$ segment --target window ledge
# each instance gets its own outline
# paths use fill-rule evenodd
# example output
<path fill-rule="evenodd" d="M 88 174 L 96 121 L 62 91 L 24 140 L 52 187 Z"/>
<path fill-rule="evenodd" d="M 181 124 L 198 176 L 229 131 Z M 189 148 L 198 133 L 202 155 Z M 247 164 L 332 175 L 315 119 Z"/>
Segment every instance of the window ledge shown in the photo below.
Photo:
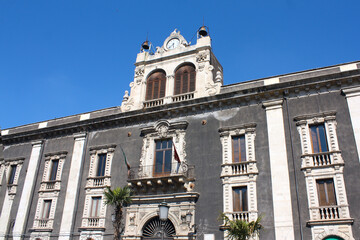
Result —
<path fill-rule="evenodd" d="M 353 224 L 354 220 L 353 218 L 344 218 L 344 219 L 326 220 L 311 220 L 307 222 L 307 225 L 310 226 L 326 225 L 330 225 L 347 224 Z"/>
<path fill-rule="evenodd" d="M 101 231 L 105 232 L 106 228 L 104 227 L 79 227 L 79 229 L 78 227 L 79 231 Z"/>

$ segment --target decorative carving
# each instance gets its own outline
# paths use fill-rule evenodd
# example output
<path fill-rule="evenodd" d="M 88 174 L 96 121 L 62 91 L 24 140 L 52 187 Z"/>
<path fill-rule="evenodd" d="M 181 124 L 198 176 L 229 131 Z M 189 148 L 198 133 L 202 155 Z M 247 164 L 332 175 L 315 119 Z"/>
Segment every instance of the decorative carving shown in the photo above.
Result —
<path fill-rule="evenodd" d="M 220 82 L 221 84 L 223 77 L 222 76 L 222 72 L 221 71 L 217 71 L 216 74 L 215 81 L 216 83 Z"/>
<path fill-rule="evenodd" d="M 200 62 L 204 62 L 209 60 L 209 58 L 208 60 L 209 56 L 208 52 L 204 51 L 205 52 L 199 52 L 196 56 L 196 61 L 200 63 Z"/>
<path fill-rule="evenodd" d="M 126 89 L 125 92 L 125 93 L 123 97 L 123 101 L 128 101 L 129 97 L 129 93 Z"/>
<path fill-rule="evenodd" d="M 142 77 L 144 74 L 144 69 L 145 71 L 144 67 L 139 67 L 135 68 L 135 77 Z"/>

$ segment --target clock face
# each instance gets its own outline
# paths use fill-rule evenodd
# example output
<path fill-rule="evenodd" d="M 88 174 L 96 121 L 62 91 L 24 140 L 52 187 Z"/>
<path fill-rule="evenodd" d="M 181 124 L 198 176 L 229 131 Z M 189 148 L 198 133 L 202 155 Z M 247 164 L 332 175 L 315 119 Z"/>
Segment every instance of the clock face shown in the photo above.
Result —
<path fill-rule="evenodd" d="M 180 42 L 178 38 L 172 38 L 174 39 L 170 39 L 167 43 L 166 47 L 169 49 L 175 49 L 177 46 L 178 48 L 178 46 Z"/>

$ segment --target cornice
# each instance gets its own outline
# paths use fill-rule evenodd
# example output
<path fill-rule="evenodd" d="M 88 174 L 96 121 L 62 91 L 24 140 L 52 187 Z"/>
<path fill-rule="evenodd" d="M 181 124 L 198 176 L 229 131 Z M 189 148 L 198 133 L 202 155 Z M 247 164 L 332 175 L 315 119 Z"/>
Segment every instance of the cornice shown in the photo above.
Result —
<path fill-rule="evenodd" d="M 309 119 L 314 118 L 325 117 L 323 118 L 330 117 L 335 117 L 336 115 L 336 111 L 325 111 L 327 112 L 322 112 L 318 113 L 303 115 L 295 116 L 294 119 L 294 121 L 300 121 Z"/>
<path fill-rule="evenodd" d="M 232 126 L 219 128 L 218 131 L 221 133 L 226 131 L 230 131 L 238 129 L 239 129 L 255 128 L 256 127 L 256 123 L 248 123 L 246 124 L 236 125 Z"/>
<path fill-rule="evenodd" d="M 199 114 L 210 111 L 253 105 L 260 105 L 267 101 L 280 100 L 285 96 L 288 99 L 308 96 L 312 94 L 316 94 L 334 92 L 340 92 L 342 89 L 350 87 L 360 87 L 360 74 L 354 74 L 343 77 L 340 73 L 337 78 L 326 79 L 317 77 L 293 82 L 286 82 L 264 86 L 231 91 L 213 96 L 194 99 L 186 101 L 167 104 L 149 108 L 126 112 L 111 113 L 101 110 L 93 112 L 95 116 L 83 121 L 75 120 L 71 122 L 64 123 L 57 125 L 48 124 L 49 127 L 39 128 L 37 124 L 27 126 L 26 130 L 22 131 L 18 128 L 6 129 L 7 134 L 2 136 L 2 141 L 4 145 L 14 144 L 20 142 L 27 142 L 37 140 L 65 136 L 71 136 L 74 134 L 88 132 L 103 129 L 107 129 L 117 127 L 125 127 L 129 125 L 141 124 L 158 121 L 160 119 L 169 119 L 184 116 Z"/>

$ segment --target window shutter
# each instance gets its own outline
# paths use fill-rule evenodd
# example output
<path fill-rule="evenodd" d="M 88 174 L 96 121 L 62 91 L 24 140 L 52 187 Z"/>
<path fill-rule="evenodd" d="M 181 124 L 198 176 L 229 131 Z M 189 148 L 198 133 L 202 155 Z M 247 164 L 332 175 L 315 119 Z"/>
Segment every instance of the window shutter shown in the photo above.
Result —
<path fill-rule="evenodd" d="M 190 92 L 196 91 L 195 90 L 195 82 L 196 74 L 195 69 L 192 69 L 191 73 L 190 71 Z"/>
<path fill-rule="evenodd" d="M 324 181 L 320 180 L 322 181 L 317 181 L 318 194 L 319 202 L 319 206 L 325 206 L 327 205 L 326 200 L 326 195 L 325 190 Z"/>
<path fill-rule="evenodd" d="M 160 89 L 159 98 L 161 98 L 165 97 L 165 92 L 166 82 L 166 78 L 162 79 L 161 78 L 160 85 Z"/>
<path fill-rule="evenodd" d="M 146 101 L 147 100 L 151 100 L 152 98 L 152 90 L 153 82 L 152 82 L 149 80 L 147 84 Z"/>
<path fill-rule="evenodd" d="M 183 74 L 182 85 L 182 91 L 180 92 L 184 93 L 188 92 L 188 84 L 189 78 L 188 74 L 190 74 L 185 70 Z"/>
<path fill-rule="evenodd" d="M 328 204 L 331 205 L 337 205 L 336 200 L 335 191 L 334 187 L 333 180 L 328 180 L 326 183 L 327 190 L 328 194 Z"/>
<path fill-rule="evenodd" d="M 154 81 L 153 94 L 152 99 L 156 99 L 159 98 L 159 82 L 157 79 Z"/>
<path fill-rule="evenodd" d="M 174 95 L 183 94 L 189 92 L 195 91 L 195 86 L 196 72 L 194 66 L 188 65 L 186 65 L 181 67 L 177 70 L 175 74 Z"/>

